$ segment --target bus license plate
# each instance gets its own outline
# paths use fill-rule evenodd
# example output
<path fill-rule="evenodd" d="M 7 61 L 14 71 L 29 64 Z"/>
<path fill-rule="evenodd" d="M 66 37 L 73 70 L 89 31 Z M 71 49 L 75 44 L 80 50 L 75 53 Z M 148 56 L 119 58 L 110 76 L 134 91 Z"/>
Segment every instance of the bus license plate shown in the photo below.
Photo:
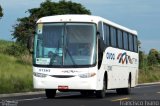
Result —
<path fill-rule="evenodd" d="M 67 86 L 58 86 L 58 89 L 61 90 L 66 90 L 70 88 Z"/>

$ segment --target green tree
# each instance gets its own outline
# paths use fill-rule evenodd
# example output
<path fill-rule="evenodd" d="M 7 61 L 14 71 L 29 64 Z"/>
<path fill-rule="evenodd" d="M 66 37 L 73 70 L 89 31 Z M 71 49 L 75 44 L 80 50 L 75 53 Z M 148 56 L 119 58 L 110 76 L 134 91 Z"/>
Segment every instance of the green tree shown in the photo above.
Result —
<path fill-rule="evenodd" d="M 139 49 L 141 49 L 141 41 L 139 39 L 138 42 L 137 41 Z"/>
<path fill-rule="evenodd" d="M 158 64 L 159 54 L 157 50 L 155 49 L 151 49 L 149 52 L 148 59 L 147 57 L 148 61 L 148 65 L 154 65 Z"/>
<path fill-rule="evenodd" d="M 45 2 L 41 3 L 39 8 L 37 8 L 29 9 L 28 11 L 30 15 L 27 17 L 17 19 L 18 23 L 14 26 L 13 25 L 14 30 L 12 34 L 13 38 L 15 38 L 17 42 L 21 43 L 23 45 L 27 44 L 27 40 L 29 35 L 33 35 L 34 33 L 36 23 L 37 19 L 41 17 L 54 15 L 67 14 L 90 14 L 92 13 L 83 6 L 81 4 L 70 1 L 66 1 L 64 0 L 57 2 L 51 2 L 51 0 L 46 0 Z"/>
<path fill-rule="evenodd" d="M 160 65 L 160 52 L 158 52 L 158 62 Z"/>
<path fill-rule="evenodd" d="M 0 19 L 3 15 L 3 11 L 1 5 L 0 6 Z"/>
<path fill-rule="evenodd" d="M 142 69 L 145 65 L 145 55 L 143 51 L 139 51 L 139 68 Z"/>

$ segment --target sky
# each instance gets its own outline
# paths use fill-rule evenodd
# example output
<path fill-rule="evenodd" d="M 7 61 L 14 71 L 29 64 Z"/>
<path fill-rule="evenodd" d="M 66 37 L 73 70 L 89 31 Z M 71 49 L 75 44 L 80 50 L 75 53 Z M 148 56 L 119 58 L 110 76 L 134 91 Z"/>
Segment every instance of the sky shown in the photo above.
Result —
<path fill-rule="evenodd" d="M 109 20 L 117 23 L 131 29 L 137 30 L 138 34 L 138 37 L 141 42 L 141 50 L 145 52 L 146 53 L 148 53 L 151 48 L 154 48 L 160 51 L 160 5 L 160 0 L 70 0 L 73 2 L 81 3 L 82 5 L 91 11 L 92 15 L 100 16 Z M 4 15 L 0 21 L 0 39 L 6 40 L 13 41 L 11 34 L 13 30 L 13 26 L 17 23 L 17 18 L 21 18 L 29 15 L 26 11 L 29 9 L 39 7 L 40 3 L 44 2 L 46 0 L 0 0 L 0 5 L 1 5 L 3 9 Z M 53 0 L 51 1 L 57 2 L 60 0 Z"/>

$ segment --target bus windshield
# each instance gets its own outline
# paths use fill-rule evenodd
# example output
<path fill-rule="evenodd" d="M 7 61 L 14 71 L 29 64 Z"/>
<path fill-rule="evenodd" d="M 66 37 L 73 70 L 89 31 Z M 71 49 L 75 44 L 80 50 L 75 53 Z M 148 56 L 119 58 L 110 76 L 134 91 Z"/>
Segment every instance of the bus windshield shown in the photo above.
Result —
<path fill-rule="evenodd" d="M 33 63 L 37 65 L 41 65 L 58 66 L 64 67 L 62 66 L 73 66 L 88 65 L 92 65 L 96 63 L 96 25 L 91 23 L 45 23 L 43 24 L 38 24 L 37 27 L 37 34 L 35 35 L 34 48 L 34 56 Z"/>

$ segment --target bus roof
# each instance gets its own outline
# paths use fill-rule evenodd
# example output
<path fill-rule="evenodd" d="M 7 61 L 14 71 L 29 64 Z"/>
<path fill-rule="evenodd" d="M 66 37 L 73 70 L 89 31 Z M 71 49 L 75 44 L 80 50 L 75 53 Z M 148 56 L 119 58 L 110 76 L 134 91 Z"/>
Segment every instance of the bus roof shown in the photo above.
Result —
<path fill-rule="evenodd" d="M 86 15 L 78 15 L 74 14 L 76 15 L 62 15 L 48 16 L 40 18 L 37 22 L 37 23 L 41 23 L 54 22 L 90 22 L 95 23 L 97 24 L 101 21 L 107 24 L 122 30 L 126 31 L 135 35 L 137 35 L 137 31 L 133 30 L 130 29 L 115 23 L 103 18 L 98 16 Z"/>

